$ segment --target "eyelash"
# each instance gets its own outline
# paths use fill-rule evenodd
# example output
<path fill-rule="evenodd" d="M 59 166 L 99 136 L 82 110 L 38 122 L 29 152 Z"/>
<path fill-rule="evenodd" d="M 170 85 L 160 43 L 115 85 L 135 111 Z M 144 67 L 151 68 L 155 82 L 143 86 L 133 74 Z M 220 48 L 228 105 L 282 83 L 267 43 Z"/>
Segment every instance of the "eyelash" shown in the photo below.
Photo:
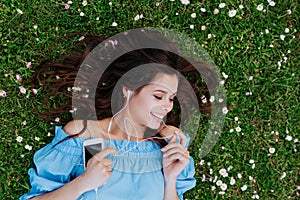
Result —
<path fill-rule="evenodd" d="M 154 95 L 153 95 L 156 99 L 161 100 L 162 100 L 162 97 Z M 173 100 L 175 99 L 170 99 L 171 102 L 175 101 Z"/>

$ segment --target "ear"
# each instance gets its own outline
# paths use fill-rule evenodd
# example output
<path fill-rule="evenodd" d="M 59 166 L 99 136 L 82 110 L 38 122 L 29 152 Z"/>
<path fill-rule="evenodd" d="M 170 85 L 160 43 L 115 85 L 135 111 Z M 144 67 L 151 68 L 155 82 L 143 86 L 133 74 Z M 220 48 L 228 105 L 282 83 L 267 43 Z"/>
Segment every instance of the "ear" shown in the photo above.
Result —
<path fill-rule="evenodd" d="M 128 89 L 124 86 L 122 86 L 122 90 L 123 96 L 127 98 L 128 93 L 127 92 Z"/>

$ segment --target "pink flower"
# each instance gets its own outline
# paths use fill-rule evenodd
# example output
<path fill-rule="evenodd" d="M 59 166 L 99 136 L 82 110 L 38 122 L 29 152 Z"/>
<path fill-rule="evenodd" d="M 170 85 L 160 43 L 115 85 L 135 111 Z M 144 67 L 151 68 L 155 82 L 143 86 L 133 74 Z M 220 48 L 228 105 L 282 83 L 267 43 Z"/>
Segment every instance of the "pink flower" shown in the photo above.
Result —
<path fill-rule="evenodd" d="M 70 7 L 70 5 L 68 4 L 63 5 L 65 6 L 65 9 L 69 9 Z"/>
<path fill-rule="evenodd" d="M 22 79 L 17 73 L 16 78 L 17 82 L 20 82 Z"/>
<path fill-rule="evenodd" d="M 161 4 L 158 2 L 156 2 L 156 6 L 159 6 Z"/>
<path fill-rule="evenodd" d="M 57 122 L 61 121 L 60 120 L 60 118 L 56 117 L 54 121 Z"/>
<path fill-rule="evenodd" d="M 33 63 L 29 62 L 26 67 L 27 68 L 31 68 L 31 64 Z"/>
<path fill-rule="evenodd" d="M 33 94 L 36 95 L 37 94 L 37 90 L 36 89 L 32 89 Z"/>
<path fill-rule="evenodd" d="M 24 94 L 26 93 L 26 89 L 22 86 L 19 86 L 20 92 Z"/>
<path fill-rule="evenodd" d="M 6 92 L 4 90 L 0 90 L 0 96 L 5 97 L 7 96 Z"/>

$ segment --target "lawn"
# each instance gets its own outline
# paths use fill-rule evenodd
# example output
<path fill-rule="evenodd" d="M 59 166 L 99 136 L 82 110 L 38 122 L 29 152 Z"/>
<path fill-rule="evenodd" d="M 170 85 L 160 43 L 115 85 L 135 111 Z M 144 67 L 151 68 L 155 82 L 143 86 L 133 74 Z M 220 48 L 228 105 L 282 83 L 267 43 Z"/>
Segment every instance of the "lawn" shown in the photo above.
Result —
<path fill-rule="evenodd" d="M 0 157 L 0 199 L 16 199 L 30 189 L 29 178 L 27 174 L 28 169 L 33 166 L 32 160 L 34 152 L 52 140 L 54 133 L 54 127 L 65 123 L 63 116 L 55 116 L 50 122 L 43 119 L 35 113 L 33 109 L 41 109 L 45 107 L 42 100 L 43 94 L 42 86 L 37 89 L 37 95 L 24 83 L 34 72 L 37 65 L 45 59 L 51 60 L 69 51 L 86 32 L 102 35 L 111 35 L 134 28 L 145 27 L 163 27 L 185 34 L 196 41 L 207 51 L 219 70 L 226 90 L 228 111 L 225 116 L 224 126 L 221 136 L 211 152 L 202 159 L 199 155 L 199 149 L 207 128 L 206 124 L 201 124 L 198 136 L 190 146 L 190 151 L 195 160 L 197 186 L 185 194 L 185 199 L 300 199 L 300 176 L 299 135 L 300 131 L 299 86 L 299 25 L 300 7 L 298 1 L 256 1 L 195 1 L 189 0 L 136 1 L 117 1 L 89 0 L 60 1 L 48 0 L 7 1 L 1 0 L 0 7 L 1 64 L 0 69 Z M 71 38 L 60 38 L 71 33 L 81 33 Z M 59 38 L 56 45 L 51 45 Z"/>

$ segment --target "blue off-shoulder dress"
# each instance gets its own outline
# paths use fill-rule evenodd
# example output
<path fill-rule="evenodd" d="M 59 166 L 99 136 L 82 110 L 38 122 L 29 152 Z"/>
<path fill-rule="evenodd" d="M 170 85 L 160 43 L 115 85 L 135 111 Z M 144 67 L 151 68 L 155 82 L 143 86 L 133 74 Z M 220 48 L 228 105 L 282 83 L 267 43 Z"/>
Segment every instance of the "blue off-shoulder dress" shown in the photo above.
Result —
<path fill-rule="evenodd" d="M 164 192 L 164 177 L 162 171 L 162 153 L 159 146 L 155 143 L 150 141 L 141 142 L 122 140 L 105 140 L 105 147 L 112 146 L 118 151 L 116 156 L 110 155 L 113 161 L 112 168 L 113 166 L 112 175 L 105 184 L 95 190 L 87 191 L 77 199 L 81 200 L 163 200 Z M 72 138 L 52 147 L 58 142 L 67 136 L 61 126 L 56 126 L 55 131 L 55 136 L 50 143 L 35 153 L 34 158 L 35 168 L 29 169 L 28 173 L 30 177 L 30 182 L 32 187 L 29 193 L 27 193 L 20 197 L 20 200 L 25 200 L 52 191 L 61 187 L 83 173 L 84 172 L 83 159 L 83 152 L 82 148 L 83 142 L 87 138 Z M 181 200 L 183 199 L 183 193 L 195 186 L 196 182 L 194 177 L 195 171 L 193 158 L 190 156 L 190 162 L 177 177 L 176 190 Z"/>

